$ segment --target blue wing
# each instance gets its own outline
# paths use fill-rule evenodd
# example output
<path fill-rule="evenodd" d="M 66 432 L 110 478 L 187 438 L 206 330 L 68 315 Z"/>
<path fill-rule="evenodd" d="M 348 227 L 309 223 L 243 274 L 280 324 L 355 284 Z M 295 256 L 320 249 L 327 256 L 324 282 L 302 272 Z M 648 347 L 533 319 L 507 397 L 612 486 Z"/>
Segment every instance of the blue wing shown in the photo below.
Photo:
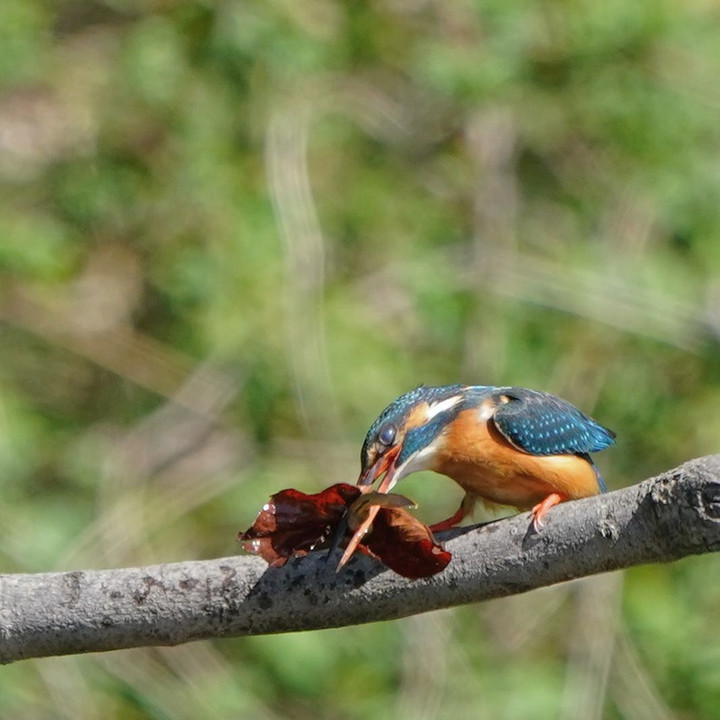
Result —
<path fill-rule="evenodd" d="M 614 443 L 615 434 L 564 400 L 552 394 L 518 387 L 497 388 L 500 401 L 492 418 L 499 432 L 514 446 L 527 453 L 537 455 L 577 454 L 581 455 L 602 450 Z"/>

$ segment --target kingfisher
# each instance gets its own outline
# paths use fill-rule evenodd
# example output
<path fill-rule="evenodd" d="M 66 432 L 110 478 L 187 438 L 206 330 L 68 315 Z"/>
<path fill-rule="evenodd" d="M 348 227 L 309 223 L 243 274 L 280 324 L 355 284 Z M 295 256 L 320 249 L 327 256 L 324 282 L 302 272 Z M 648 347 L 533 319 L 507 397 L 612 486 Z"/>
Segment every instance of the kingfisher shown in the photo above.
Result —
<path fill-rule="evenodd" d="M 387 493 L 401 479 L 417 471 L 430 470 L 450 477 L 466 492 L 460 506 L 452 516 L 430 527 L 432 531 L 446 530 L 458 524 L 471 513 L 477 501 L 531 511 L 533 527 L 539 533 L 549 509 L 561 502 L 593 496 L 605 491 L 603 480 L 590 455 L 614 444 L 615 433 L 556 395 L 523 387 L 499 387 L 456 384 L 438 387 L 421 386 L 402 395 L 385 408 L 369 429 L 361 451 L 361 471 L 357 485 L 370 486 L 385 473 L 377 491 Z"/>

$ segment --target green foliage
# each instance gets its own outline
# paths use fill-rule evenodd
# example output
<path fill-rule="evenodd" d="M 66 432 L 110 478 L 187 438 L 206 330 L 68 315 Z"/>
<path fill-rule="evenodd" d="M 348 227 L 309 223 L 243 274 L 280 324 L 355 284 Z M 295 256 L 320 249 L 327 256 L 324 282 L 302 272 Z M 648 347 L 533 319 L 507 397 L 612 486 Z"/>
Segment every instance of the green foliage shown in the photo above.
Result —
<path fill-rule="evenodd" d="M 356 476 L 364 430 L 389 400 L 418 383 L 523 384 L 558 392 L 618 431 L 618 446 L 597 458 L 610 487 L 623 486 L 697 455 L 719 451 L 720 222 L 718 16 L 710 3 L 464 0 L 443 3 L 303 1 L 178 2 L 5 0 L 0 5 L 0 276 L 0 475 L 3 572 L 23 572 L 159 562 L 236 553 L 236 531 L 249 525 L 268 494 L 290 485 L 309 491 Z M 720 704 L 717 559 L 709 555 L 667 567 L 650 567 L 480 606 L 368 627 L 22 663 L 0 674 L 0 716 L 30 718 L 389 718 L 711 718 Z M 452 483 L 423 475 L 406 480 L 424 519 L 444 517 L 459 499 Z"/>

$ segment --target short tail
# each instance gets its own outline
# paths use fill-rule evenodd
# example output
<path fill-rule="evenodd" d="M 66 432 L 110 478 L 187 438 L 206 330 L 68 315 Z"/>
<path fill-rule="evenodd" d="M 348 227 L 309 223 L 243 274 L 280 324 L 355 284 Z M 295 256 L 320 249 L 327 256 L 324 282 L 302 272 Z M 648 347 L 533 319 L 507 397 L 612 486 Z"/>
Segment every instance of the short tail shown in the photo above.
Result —
<path fill-rule="evenodd" d="M 584 458 L 591 466 L 594 470 L 601 493 L 606 493 L 607 489 L 603 479 L 598 469 L 590 455 L 586 453 L 583 453 L 579 455 Z"/>

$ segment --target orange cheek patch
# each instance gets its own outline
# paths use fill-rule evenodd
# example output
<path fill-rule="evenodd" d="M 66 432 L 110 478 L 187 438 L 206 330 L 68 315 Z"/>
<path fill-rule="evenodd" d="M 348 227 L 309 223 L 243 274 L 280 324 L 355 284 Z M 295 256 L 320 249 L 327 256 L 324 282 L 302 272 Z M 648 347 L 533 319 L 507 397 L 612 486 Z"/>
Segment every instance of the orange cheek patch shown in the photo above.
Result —
<path fill-rule="evenodd" d="M 410 412 L 404 427 L 405 432 L 414 428 L 422 426 L 427 422 L 429 407 L 428 403 L 424 402 L 414 407 Z"/>

